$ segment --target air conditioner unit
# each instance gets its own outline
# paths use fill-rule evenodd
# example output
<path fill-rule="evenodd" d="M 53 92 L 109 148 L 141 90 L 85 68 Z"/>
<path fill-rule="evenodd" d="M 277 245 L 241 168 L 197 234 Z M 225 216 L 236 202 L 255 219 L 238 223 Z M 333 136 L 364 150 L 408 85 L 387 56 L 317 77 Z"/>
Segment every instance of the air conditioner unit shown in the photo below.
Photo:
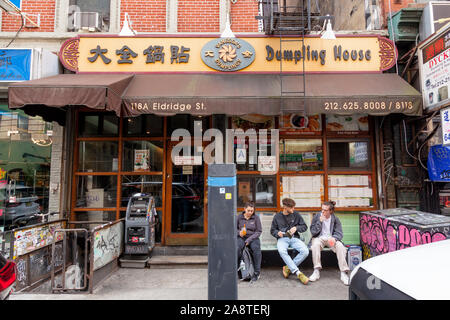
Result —
<path fill-rule="evenodd" d="M 431 35 L 447 24 L 450 20 L 450 2 L 446 1 L 431 1 L 424 7 L 421 19 L 419 28 L 420 34 L 420 40 L 423 41 L 427 39 Z"/>
<path fill-rule="evenodd" d="M 74 27 L 76 31 L 82 29 L 90 31 L 100 31 L 101 29 L 101 21 L 100 16 L 98 12 L 81 12 L 78 11 L 74 12 Z"/>

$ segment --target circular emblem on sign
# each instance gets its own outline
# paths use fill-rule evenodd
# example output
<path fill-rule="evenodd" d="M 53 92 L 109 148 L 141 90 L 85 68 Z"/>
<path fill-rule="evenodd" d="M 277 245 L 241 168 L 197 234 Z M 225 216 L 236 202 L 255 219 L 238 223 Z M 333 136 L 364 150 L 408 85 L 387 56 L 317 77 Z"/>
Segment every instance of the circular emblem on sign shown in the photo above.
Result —
<path fill-rule="evenodd" d="M 66 40 L 62 46 L 61 47 L 59 54 L 59 58 L 64 67 L 72 71 L 77 72 L 78 70 L 79 45 L 79 38 L 73 38 Z"/>
<path fill-rule="evenodd" d="M 237 71 L 245 68 L 252 64 L 255 59 L 255 51 L 252 45 L 245 41 L 245 40 L 233 38 L 222 38 L 209 41 L 202 49 L 201 52 L 202 59 L 204 63 L 215 70 L 228 72 Z"/>

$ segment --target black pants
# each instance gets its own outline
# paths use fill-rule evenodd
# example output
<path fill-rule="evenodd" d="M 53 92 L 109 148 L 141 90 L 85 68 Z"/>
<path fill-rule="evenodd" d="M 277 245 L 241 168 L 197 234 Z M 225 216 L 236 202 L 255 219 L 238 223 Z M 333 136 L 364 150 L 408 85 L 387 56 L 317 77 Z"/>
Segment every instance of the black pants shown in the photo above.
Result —
<path fill-rule="evenodd" d="M 248 246 L 250 248 L 250 252 L 252 256 L 254 265 L 255 272 L 259 274 L 261 270 L 261 262 L 262 258 L 260 240 L 259 238 L 250 242 Z M 245 241 L 242 237 L 238 237 L 238 239 L 237 243 L 238 243 L 237 247 L 238 253 L 237 251 L 238 259 L 238 267 L 242 256 L 242 252 L 245 246 Z"/>

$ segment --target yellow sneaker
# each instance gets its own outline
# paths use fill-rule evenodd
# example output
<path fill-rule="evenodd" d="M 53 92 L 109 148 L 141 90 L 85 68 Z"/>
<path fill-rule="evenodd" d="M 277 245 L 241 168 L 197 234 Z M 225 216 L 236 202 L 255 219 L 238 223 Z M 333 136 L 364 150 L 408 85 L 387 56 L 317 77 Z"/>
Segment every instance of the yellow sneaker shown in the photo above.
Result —
<path fill-rule="evenodd" d="M 287 265 L 285 267 L 284 265 L 282 271 L 284 278 L 288 278 L 291 272 Z"/>
<path fill-rule="evenodd" d="M 297 276 L 301 283 L 305 285 L 307 285 L 308 281 L 309 283 L 309 278 L 301 272 L 299 272 L 299 274 Z"/>

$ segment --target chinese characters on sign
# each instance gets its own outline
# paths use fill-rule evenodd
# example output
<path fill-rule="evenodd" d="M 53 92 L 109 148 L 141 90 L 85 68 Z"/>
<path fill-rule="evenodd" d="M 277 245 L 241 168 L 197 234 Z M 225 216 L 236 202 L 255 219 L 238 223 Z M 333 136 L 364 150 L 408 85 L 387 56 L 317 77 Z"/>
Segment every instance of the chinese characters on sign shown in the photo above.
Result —
<path fill-rule="evenodd" d="M 443 109 L 441 111 L 441 118 L 442 136 L 442 145 L 446 146 L 450 144 L 450 106 L 449 108 Z"/>
<path fill-rule="evenodd" d="M 155 45 L 155 46 L 150 45 L 147 49 L 144 50 L 142 54 L 146 57 L 146 64 L 159 62 L 164 64 L 164 56 L 165 58 L 164 46 Z M 170 48 L 170 63 L 188 63 L 190 55 L 189 54 L 190 48 L 171 45 Z M 120 49 L 115 50 L 115 54 L 120 57 L 117 61 L 118 64 L 132 64 L 134 59 L 139 55 L 129 47 L 125 45 Z M 97 61 L 99 56 L 105 64 L 109 64 L 112 60 L 105 55 L 109 52 L 107 49 L 102 49 L 99 44 L 97 47 L 89 51 L 93 56 L 86 58 L 92 63 Z"/>
<path fill-rule="evenodd" d="M 448 29 L 442 33 L 436 35 L 432 41 L 421 49 L 421 55 L 422 61 L 420 66 L 420 70 L 422 81 L 422 90 L 424 107 L 430 110 L 437 108 L 446 104 L 450 101 L 449 95 L 450 77 L 450 28 L 446 28 Z"/>

